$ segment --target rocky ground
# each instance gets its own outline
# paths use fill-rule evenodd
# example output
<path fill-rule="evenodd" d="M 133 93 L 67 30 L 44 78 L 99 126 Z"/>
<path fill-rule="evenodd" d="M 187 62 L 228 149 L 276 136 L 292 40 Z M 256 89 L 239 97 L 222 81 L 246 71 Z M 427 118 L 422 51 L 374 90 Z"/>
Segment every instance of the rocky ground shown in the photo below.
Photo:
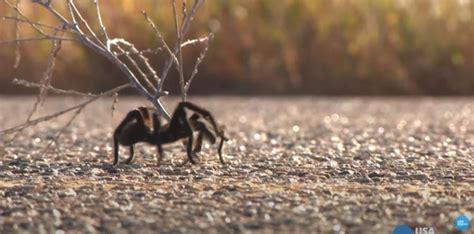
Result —
<path fill-rule="evenodd" d="M 165 147 L 166 156 L 161 166 L 156 166 L 155 148 L 143 144 L 135 148 L 137 156 L 133 164 L 111 167 L 112 157 L 111 133 L 127 111 L 144 103 L 138 98 L 122 98 L 112 118 L 111 111 L 111 100 L 102 100 L 88 107 L 68 129 L 64 131 L 58 143 L 48 149 L 44 148 L 68 119 L 63 118 L 28 129 L 18 134 L 15 141 L 9 143 L 7 137 L 1 135 L 0 162 L 0 232 L 50 232 L 61 230 L 68 232 L 213 233 L 246 232 L 272 233 L 276 232 L 339 233 L 390 233 L 397 224 L 405 223 L 413 227 L 433 227 L 437 233 L 455 232 L 454 219 L 459 214 L 474 214 L 474 107 L 472 99 L 362 98 L 246 98 L 212 97 L 190 99 L 211 110 L 221 124 L 225 124 L 227 135 L 232 139 L 224 147 L 226 165 L 220 165 L 214 146 L 207 145 L 200 155 L 200 162 L 196 165 L 176 166 L 185 159 L 182 143 Z M 0 130 L 19 123 L 28 115 L 34 98 L 0 97 Z M 78 100 L 66 98 L 54 98 L 47 103 L 43 113 L 67 107 Z M 128 152 L 123 150 L 122 161 Z"/>

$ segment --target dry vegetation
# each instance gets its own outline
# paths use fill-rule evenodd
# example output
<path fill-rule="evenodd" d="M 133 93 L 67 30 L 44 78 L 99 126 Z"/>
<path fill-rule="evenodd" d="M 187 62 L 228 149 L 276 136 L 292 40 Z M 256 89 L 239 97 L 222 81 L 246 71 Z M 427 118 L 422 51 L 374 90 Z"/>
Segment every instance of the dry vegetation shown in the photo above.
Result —
<path fill-rule="evenodd" d="M 74 113 L 69 120 L 50 142 L 47 148 L 54 143 L 74 120 L 88 105 L 102 97 L 115 96 L 112 106 L 112 113 L 117 102 L 118 92 L 131 87 L 152 104 L 156 112 L 169 122 L 171 116 L 166 106 L 162 101 L 162 97 L 166 96 L 170 93 L 164 88 L 170 69 L 174 67 L 177 71 L 181 98 L 185 102 L 192 82 L 197 74 L 199 67 L 207 52 L 214 34 L 210 33 L 204 37 L 188 39 L 188 31 L 197 11 L 204 1 L 200 0 L 195 0 L 190 4 L 185 0 L 180 1 L 172 0 L 169 4 L 173 14 L 175 37 L 174 46 L 169 45 L 154 22 L 145 10 L 142 10 L 143 20 L 153 32 L 158 43 L 155 47 L 139 49 L 131 42 L 125 38 L 110 36 L 104 23 L 99 0 L 90 1 L 89 5 L 93 6 L 94 17 L 87 17 L 74 0 L 63 1 L 58 3 L 50 0 L 33 0 L 25 6 L 18 0 L 14 2 L 4 0 L 3 2 L 14 15 L 4 17 L 4 20 L 9 20 L 15 23 L 15 38 L 10 40 L 1 40 L 0 44 L 15 44 L 15 61 L 14 68 L 18 69 L 21 62 L 22 54 L 21 48 L 24 43 L 45 41 L 51 44 L 46 67 L 39 82 L 31 82 L 24 79 L 14 78 L 13 83 L 25 87 L 38 89 L 37 97 L 31 110 L 24 122 L 15 126 L 0 130 L 0 136 L 5 139 L 7 134 L 13 135 L 10 139 L 1 141 L 1 145 L 9 145 L 25 129 L 43 122 L 52 120 L 70 112 Z M 110 90 L 95 94 L 81 92 L 76 89 L 69 90 L 57 88 L 52 82 L 57 58 L 58 59 L 64 42 L 74 42 L 101 56 L 109 62 L 127 78 L 127 82 Z M 80 103 L 40 117 L 36 115 L 48 97 L 48 93 L 65 94 L 83 97 L 84 101 Z M 195 60 L 192 72 L 188 74 L 184 72 L 183 50 L 201 44 L 205 46 Z M 27 11 L 44 10 L 46 15 L 52 18 L 51 22 L 45 23 L 37 20 L 27 14 Z M 149 56 L 162 51 L 166 53 L 167 58 L 161 67 L 151 63 Z M 34 35 L 21 33 L 22 25 L 26 26 Z M 69 58 L 68 53 L 65 58 Z"/>
<path fill-rule="evenodd" d="M 208 1 L 197 16 L 191 36 L 205 36 L 209 30 L 216 30 L 217 34 L 209 54 L 208 60 L 203 62 L 201 72 L 190 92 L 199 93 L 260 93 L 265 92 L 333 94 L 471 94 L 474 89 L 473 83 L 474 49 L 474 2 L 470 0 L 424 0 L 408 1 L 404 0 L 362 1 L 343 0 L 339 1 L 291 0 L 279 1 L 277 5 L 273 0 L 254 1 L 244 0 L 240 1 Z M 123 37 L 135 42 L 138 48 L 146 48 L 155 46 L 154 34 L 143 21 L 140 11 L 146 9 L 167 40 L 174 37 L 172 13 L 166 0 L 149 1 L 117 0 L 103 2 L 104 21 L 113 36 Z M 70 57 L 59 63 L 54 82 L 64 88 L 72 84 L 84 91 L 98 91 L 119 83 L 116 79 L 122 75 L 106 61 L 71 43 L 64 43 Z M 49 50 L 49 44 L 40 42 L 41 50 L 35 49 L 39 44 L 22 46 L 25 55 L 18 71 L 11 68 L 14 63 L 14 48 L 0 47 L 0 58 L 5 62 L 0 65 L 1 92 L 15 93 L 19 90 L 8 85 L 14 75 L 32 80 L 39 79 L 39 74 L 32 72 L 42 69 L 45 65 L 44 59 Z M 9 21 L 2 21 L 0 29 L 0 39 L 14 38 L 14 24 Z M 185 71 L 191 72 L 194 59 L 201 52 L 196 48 L 185 52 L 193 55 L 185 58 Z M 94 17 L 93 7 L 88 1 L 81 1 L 78 7 L 84 12 L 86 17 Z M 26 12 L 35 18 L 47 21 L 44 10 Z M 10 14 L 1 2 L 0 15 Z M 178 91 L 176 82 L 168 85 Z"/>

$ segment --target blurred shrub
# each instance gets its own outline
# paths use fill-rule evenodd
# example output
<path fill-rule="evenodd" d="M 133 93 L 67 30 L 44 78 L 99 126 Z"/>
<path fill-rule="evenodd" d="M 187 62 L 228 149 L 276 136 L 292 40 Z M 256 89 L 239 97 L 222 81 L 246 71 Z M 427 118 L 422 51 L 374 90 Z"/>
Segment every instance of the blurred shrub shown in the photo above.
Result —
<path fill-rule="evenodd" d="M 190 36 L 204 35 L 212 29 L 218 32 L 190 93 L 199 94 L 223 93 L 232 94 L 309 94 L 348 95 L 396 94 L 459 95 L 471 94 L 474 90 L 474 0 L 234 0 L 207 0 L 194 22 Z M 157 41 L 139 12 L 145 8 L 171 43 L 174 33 L 169 1 L 161 0 L 140 1 L 130 0 L 101 1 L 106 25 L 111 36 L 124 38 L 135 43 L 140 48 L 157 46 Z M 72 43 L 65 43 L 55 73 L 54 82 L 60 87 L 91 91 L 101 90 L 126 81 L 113 66 L 92 52 Z M 23 56 L 20 68 L 15 70 L 11 67 L 14 61 L 14 45 L 0 45 L 0 84 L 0 93 L 17 93 L 25 91 L 9 84 L 13 77 L 27 78 L 32 81 L 40 79 L 50 47 L 48 42 L 36 42 L 22 45 Z M 22 8 L 28 15 L 43 22 L 52 20 L 42 10 L 32 9 L 29 1 L 22 1 Z M 2 21 L 0 29 L 0 39 L 14 38 L 14 28 L 12 22 Z M 186 49 L 185 58 L 189 74 L 199 50 L 195 49 Z M 89 1 L 78 1 L 82 10 L 93 20 L 93 7 Z M 11 15 L 4 3 L 0 3 L 0 15 Z M 170 82 L 168 88 L 175 90 L 177 82 Z M 33 34 L 23 26 L 22 35 Z M 163 58 L 159 56 L 153 62 L 162 64 Z"/>

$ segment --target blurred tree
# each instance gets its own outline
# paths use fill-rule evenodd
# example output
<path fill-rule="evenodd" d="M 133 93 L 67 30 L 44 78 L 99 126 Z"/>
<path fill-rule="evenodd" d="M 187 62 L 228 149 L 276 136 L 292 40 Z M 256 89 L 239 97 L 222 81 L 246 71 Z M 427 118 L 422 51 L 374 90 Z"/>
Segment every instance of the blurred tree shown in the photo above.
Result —
<path fill-rule="evenodd" d="M 467 95 L 474 92 L 474 0 L 284 0 L 212 0 L 206 2 L 193 24 L 199 24 L 194 28 L 217 30 L 216 38 L 191 90 L 195 94 L 222 93 L 275 93 L 347 95 L 354 94 L 385 94 Z M 173 36 L 171 11 L 165 6 L 166 0 L 135 1 L 131 0 L 104 1 L 103 12 L 108 29 L 112 35 L 128 38 L 142 48 L 151 46 L 155 41 L 154 35 L 143 22 L 140 9 L 150 9 L 149 14 L 168 39 Z M 57 65 L 55 82 L 61 87 L 73 86 L 85 91 L 97 91 L 115 80 L 119 74 L 111 64 L 71 43 L 66 43 L 64 50 L 68 50 L 68 59 Z M 24 91 L 9 84 L 13 76 L 36 80 L 42 75 L 37 73 L 45 63 L 45 57 L 49 50 L 49 44 L 39 42 L 35 45 L 25 45 L 21 48 L 24 54 L 20 67 L 14 71 L 14 48 L 0 44 L 0 58 L 3 62 L 0 66 L 0 93 L 16 93 Z M 2 21 L 0 29 L 0 40 L 14 38 L 14 24 L 8 21 Z M 185 51 L 188 55 L 185 64 L 186 73 L 190 74 L 194 60 L 199 52 L 198 48 L 190 48 Z M 44 16 L 44 11 L 29 11 L 29 3 L 22 1 L 21 7 L 32 17 L 45 22 L 53 20 Z M 85 12 L 93 14 L 91 1 L 81 1 L 80 7 Z M 0 2 L 0 15 L 10 15 L 6 8 Z M 204 31 L 190 31 L 191 36 L 203 36 Z M 161 62 L 167 53 L 157 57 L 155 62 Z M 168 88 L 177 88 L 177 83 L 170 83 Z M 22 34 L 34 33 L 25 29 Z"/>

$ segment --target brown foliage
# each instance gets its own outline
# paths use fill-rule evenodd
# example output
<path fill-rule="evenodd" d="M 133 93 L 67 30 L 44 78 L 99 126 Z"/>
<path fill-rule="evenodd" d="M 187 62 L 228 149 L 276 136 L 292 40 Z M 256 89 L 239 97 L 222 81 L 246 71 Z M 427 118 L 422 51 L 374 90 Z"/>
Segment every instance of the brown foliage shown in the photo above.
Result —
<path fill-rule="evenodd" d="M 198 26 L 191 28 L 190 36 L 206 36 L 209 28 L 216 31 L 216 36 L 207 57 L 202 63 L 198 77 L 190 90 L 190 94 L 229 93 L 299 93 L 322 94 L 428 94 L 433 95 L 470 94 L 474 89 L 474 0 L 410 1 L 393 0 L 379 1 L 343 1 L 285 0 L 276 2 L 271 0 L 211 1 L 206 2 L 193 23 Z M 138 49 L 151 47 L 157 44 L 153 32 L 143 20 L 140 10 L 145 9 L 163 33 L 165 40 L 174 36 L 174 24 L 168 1 L 141 1 L 121 0 L 103 2 L 104 22 L 111 35 L 123 37 L 134 42 Z M 116 77 L 122 75 L 113 65 L 93 53 L 71 42 L 64 42 L 63 49 L 69 56 L 59 55 L 53 83 L 59 87 L 94 92 L 118 84 Z M 15 61 L 15 45 L 0 45 L 0 71 L 0 93 L 20 93 L 26 91 L 10 84 L 12 78 L 17 77 L 39 80 L 46 64 L 50 43 L 36 42 L 21 45 L 22 59 L 18 69 L 13 68 Z M 186 74 L 192 73 L 194 63 L 202 48 L 190 48 L 183 50 L 185 60 L 184 69 Z M 14 22 L 2 21 L 0 29 L 0 40 L 15 38 Z M 28 14 L 41 21 L 48 22 L 43 10 L 28 11 L 26 2 L 21 3 Z M 80 8 L 93 17 L 92 3 L 81 1 Z M 166 88 L 178 93 L 178 83 L 170 82 Z M 167 55 L 165 51 L 161 51 L 162 56 L 152 63 L 163 62 Z M 11 15 L 6 8 L 0 5 L 0 15 Z M 22 34 L 32 33 L 22 27 Z M 176 75 L 174 68 L 171 75 Z"/>

